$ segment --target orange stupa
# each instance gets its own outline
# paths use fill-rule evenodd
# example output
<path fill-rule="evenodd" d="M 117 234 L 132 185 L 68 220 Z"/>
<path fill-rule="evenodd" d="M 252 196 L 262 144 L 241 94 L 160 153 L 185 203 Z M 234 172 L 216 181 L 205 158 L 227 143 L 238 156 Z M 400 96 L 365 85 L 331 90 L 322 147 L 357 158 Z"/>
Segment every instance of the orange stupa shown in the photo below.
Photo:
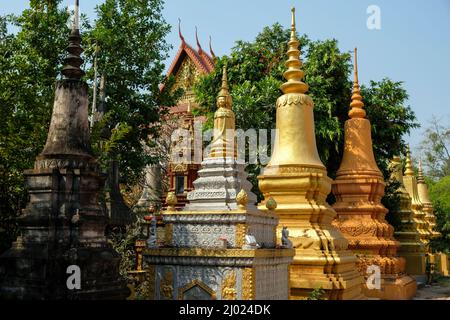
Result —
<path fill-rule="evenodd" d="M 345 141 L 343 158 L 335 180 L 332 187 L 333 192 L 336 197 L 336 202 L 333 206 L 337 214 L 333 224 L 342 232 L 349 242 L 349 247 L 358 257 L 357 269 L 367 280 L 362 291 L 367 297 L 385 299 L 411 299 L 415 294 L 417 286 L 415 280 L 404 273 L 405 267 L 405 260 L 396 256 L 399 243 L 393 238 L 394 228 L 385 220 L 385 216 L 388 211 L 381 202 L 385 186 L 383 176 L 376 163 L 373 151 L 371 135 L 371 125 L 366 115 L 358 81 L 357 52 L 355 47 L 354 80 L 353 91 L 349 114 L 350 119 L 345 122 Z M 372 283 L 373 265 L 380 271 L 381 279 L 379 287 L 376 282 Z"/>

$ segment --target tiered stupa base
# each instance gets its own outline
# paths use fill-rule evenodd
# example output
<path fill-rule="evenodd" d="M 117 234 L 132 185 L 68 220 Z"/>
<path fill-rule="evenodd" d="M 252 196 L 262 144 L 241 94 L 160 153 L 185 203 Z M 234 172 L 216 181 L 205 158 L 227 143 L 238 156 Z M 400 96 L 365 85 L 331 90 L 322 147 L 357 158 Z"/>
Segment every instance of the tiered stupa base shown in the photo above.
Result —
<path fill-rule="evenodd" d="M 191 300 L 195 299 L 206 300 L 210 299 L 231 300 L 242 299 L 246 300 L 261 299 L 288 299 L 289 275 L 289 264 L 292 260 L 293 250 L 275 248 L 274 230 L 277 224 L 276 216 L 263 214 L 257 211 L 225 211 L 199 212 L 195 211 L 167 212 L 163 215 L 166 241 L 165 247 L 157 248 L 149 248 L 144 251 L 144 261 L 149 271 L 149 281 L 155 285 L 150 294 L 150 299 L 182 299 Z M 246 247 L 245 235 L 252 234 L 260 246 L 260 249 Z"/>
<path fill-rule="evenodd" d="M 258 177 L 261 189 L 266 197 L 273 197 L 278 203 L 276 212 L 280 220 L 278 228 L 279 236 L 283 227 L 287 227 L 289 231 L 289 238 L 295 249 L 295 256 L 290 271 L 290 299 L 308 299 L 313 291 L 321 288 L 325 293 L 319 298 L 336 300 L 365 299 L 361 291 L 362 283 L 362 278 L 355 267 L 356 257 L 348 248 L 348 242 L 343 236 L 331 223 L 335 213 L 325 200 L 325 195 L 329 193 L 330 187 L 330 180 L 323 169 L 294 167 L 288 168 L 279 167 L 266 169 L 263 176 Z M 262 203 L 259 210 L 264 210 L 264 203 Z M 273 170 L 280 172 L 274 175 Z"/>
<path fill-rule="evenodd" d="M 65 159 L 46 158 L 45 156 L 39 156 L 34 170 L 27 170 L 25 174 L 30 196 L 30 202 L 19 219 L 22 233 L 13 246 L 0 257 L 0 295 L 3 299 L 48 300 L 69 299 L 80 300 L 123 299 L 130 295 L 125 283 L 120 277 L 118 269 L 120 258 L 108 243 L 104 235 L 105 223 L 105 215 L 97 203 L 96 193 L 103 184 L 103 180 L 97 172 L 96 164 L 83 157 L 69 156 Z M 66 272 L 70 265 L 80 266 L 81 290 L 70 290 L 66 282 L 71 274 Z M 68 167 L 70 164 L 77 169 Z M 67 169 L 58 169 L 65 166 Z M 76 202 L 74 194 L 78 197 Z"/>
<path fill-rule="evenodd" d="M 268 213 L 263 213 L 255 207 L 256 196 L 250 191 L 251 185 L 244 170 L 244 164 L 231 157 L 223 158 L 215 158 L 209 157 L 202 162 L 202 169 L 198 171 L 199 177 L 194 183 L 195 190 L 188 194 L 189 203 L 183 211 L 176 211 L 173 204 L 169 203 L 169 210 L 163 213 L 165 243 L 160 247 L 144 249 L 144 261 L 149 271 L 149 282 L 153 284 L 150 294 L 150 299 L 196 299 L 205 300 L 209 299 L 232 300 L 241 299 L 245 300 L 262 299 L 289 299 L 289 265 L 292 260 L 293 249 L 276 248 L 276 227 L 279 221 L 271 209 Z"/>

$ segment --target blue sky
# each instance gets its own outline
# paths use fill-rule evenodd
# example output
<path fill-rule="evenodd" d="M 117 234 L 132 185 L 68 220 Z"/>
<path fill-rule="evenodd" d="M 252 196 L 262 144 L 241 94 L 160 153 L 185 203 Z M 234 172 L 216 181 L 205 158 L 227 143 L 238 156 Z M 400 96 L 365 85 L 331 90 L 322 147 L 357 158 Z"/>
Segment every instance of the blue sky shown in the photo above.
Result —
<path fill-rule="evenodd" d="M 178 48 L 180 42 L 177 31 L 177 20 L 181 17 L 183 34 L 188 42 L 195 46 L 195 26 L 198 27 L 200 40 L 204 49 L 208 48 L 208 37 L 212 35 L 213 49 L 217 55 L 229 54 L 236 40 L 252 40 L 263 27 L 278 22 L 285 26 L 290 25 L 290 7 L 295 6 L 297 10 L 297 28 L 300 33 L 305 33 L 312 39 L 336 38 L 342 51 L 350 51 L 357 45 L 360 81 L 363 83 L 388 77 L 396 81 L 403 81 L 410 96 L 408 103 L 415 112 L 422 128 L 414 130 L 409 137 L 405 137 L 414 150 L 420 141 L 424 130 L 433 114 L 441 120 L 443 125 L 450 122 L 450 1 L 444 0 L 419 1 L 415 0 L 284 0 L 166 0 L 164 15 L 167 22 L 174 27 L 166 40 L 174 46 L 166 64 L 170 63 Z M 0 14 L 11 13 L 19 13 L 28 6 L 28 0 L 0 0 Z M 377 5 L 381 11 L 381 30 L 368 30 L 366 23 L 369 16 L 366 11 L 369 5 Z M 87 14 L 92 20 L 95 16 L 95 6 L 104 1 L 100 0 L 80 0 L 81 11 Z M 72 5 L 74 0 L 63 0 L 64 5 Z"/>

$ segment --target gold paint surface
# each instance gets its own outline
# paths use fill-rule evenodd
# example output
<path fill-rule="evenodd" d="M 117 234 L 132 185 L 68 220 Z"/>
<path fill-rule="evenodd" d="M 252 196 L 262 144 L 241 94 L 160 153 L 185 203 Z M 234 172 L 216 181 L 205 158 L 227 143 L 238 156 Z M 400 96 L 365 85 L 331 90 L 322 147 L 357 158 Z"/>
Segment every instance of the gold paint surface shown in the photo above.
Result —
<path fill-rule="evenodd" d="M 288 59 L 286 64 L 288 68 L 284 75 L 287 81 L 280 87 L 284 94 L 277 99 L 276 124 L 277 130 L 274 143 L 274 148 L 270 162 L 259 177 L 259 187 L 266 200 L 272 198 L 277 202 L 275 213 L 279 216 L 278 236 L 285 225 L 289 231 L 289 237 L 295 250 L 295 256 L 290 268 L 290 299 L 306 299 L 313 290 L 321 287 L 325 290 L 324 299 L 364 299 L 361 292 L 362 278 L 356 268 L 356 258 L 348 249 L 348 243 L 342 235 L 331 223 L 336 213 L 326 202 L 326 198 L 331 190 L 331 180 L 327 175 L 326 170 L 318 154 L 314 129 L 313 101 L 306 93 L 308 87 L 302 80 L 304 74 L 301 67 L 299 44 L 296 36 L 294 10 L 292 16 L 291 38 L 288 45 Z M 264 201 L 257 206 L 261 211 L 268 212 Z"/>

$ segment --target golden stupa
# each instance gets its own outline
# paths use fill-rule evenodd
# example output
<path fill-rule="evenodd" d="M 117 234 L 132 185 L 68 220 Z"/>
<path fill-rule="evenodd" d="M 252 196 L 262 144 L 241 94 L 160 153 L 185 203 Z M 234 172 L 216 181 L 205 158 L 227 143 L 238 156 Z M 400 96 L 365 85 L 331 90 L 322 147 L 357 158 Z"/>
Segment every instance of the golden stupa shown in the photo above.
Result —
<path fill-rule="evenodd" d="M 394 233 L 394 236 L 400 243 L 397 253 L 406 260 L 406 273 L 410 275 L 421 275 L 425 274 L 425 245 L 420 239 L 420 234 L 417 227 L 417 221 L 412 210 L 412 202 L 409 194 L 404 185 L 403 176 L 403 166 L 399 156 L 394 156 L 390 163 L 390 167 L 392 174 L 391 179 L 396 181 L 400 184 L 397 190 L 400 198 L 400 207 L 398 213 L 400 221 L 400 225 Z"/>
<path fill-rule="evenodd" d="M 372 277 L 373 270 L 367 268 L 374 265 L 378 266 L 381 274 L 381 281 L 379 289 L 371 284 L 364 284 L 364 293 L 367 297 L 392 300 L 410 299 L 415 295 L 417 288 L 415 280 L 405 274 L 405 259 L 397 256 L 397 250 L 400 243 L 393 238 L 394 228 L 384 219 L 388 211 L 381 202 L 385 186 L 383 176 L 376 163 L 373 151 L 371 132 L 371 123 L 366 117 L 358 80 L 357 51 L 355 47 L 354 58 L 354 82 L 352 98 L 349 113 L 350 119 L 345 122 L 345 140 L 343 157 L 332 188 L 333 192 L 336 197 L 336 202 L 333 206 L 337 214 L 333 224 L 342 232 L 349 242 L 349 247 L 358 257 L 357 267 L 360 273 L 367 279 Z"/>
<path fill-rule="evenodd" d="M 433 207 L 432 203 L 429 197 L 428 187 L 427 186 L 424 179 L 422 165 L 420 159 L 419 161 L 417 183 L 418 194 L 419 198 L 423 205 L 423 210 L 425 213 L 425 219 L 428 224 L 428 230 L 430 239 L 435 238 L 440 236 L 440 233 L 434 230 L 436 226 L 436 218 L 434 214 Z"/>
<path fill-rule="evenodd" d="M 414 214 L 414 219 L 416 224 L 417 230 L 420 235 L 421 241 L 428 247 L 429 239 L 431 234 L 429 231 L 429 227 L 428 223 L 426 219 L 426 215 L 423 204 L 420 200 L 417 180 L 415 176 L 411 157 L 411 153 L 408 146 L 406 158 L 405 172 L 404 173 L 403 179 L 405 187 L 409 194 L 411 198 L 411 208 Z M 426 249 L 428 252 L 428 248 Z"/>
<path fill-rule="evenodd" d="M 295 20 L 295 9 L 292 9 L 292 20 L 291 35 L 287 50 L 288 59 L 286 63 L 287 71 L 283 74 L 287 81 L 280 87 L 284 94 L 276 101 L 276 133 L 273 152 L 270 162 L 259 177 L 259 187 L 266 199 L 258 207 L 267 212 L 266 201 L 273 197 L 277 203 L 276 213 L 280 219 L 277 232 L 280 235 L 284 226 L 288 229 L 290 242 L 295 249 L 295 256 L 290 268 L 290 299 L 306 299 L 314 289 L 322 288 L 324 292 L 323 299 L 364 299 L 361 289 L 363 280 L 356 268 L 356 257 L 348 248 L 348 242 L 343 236 L 331 223 L 336 214 L 325 200 L 331 189 L 331 180 L 318 154 L 315 137 L 313 109 L 313 100 L 307 95 L 308 85 L 303 82 L 304 73 L 301 69 L 302 63 L 300 59 L 299 42 L 296 35 Z"/>

